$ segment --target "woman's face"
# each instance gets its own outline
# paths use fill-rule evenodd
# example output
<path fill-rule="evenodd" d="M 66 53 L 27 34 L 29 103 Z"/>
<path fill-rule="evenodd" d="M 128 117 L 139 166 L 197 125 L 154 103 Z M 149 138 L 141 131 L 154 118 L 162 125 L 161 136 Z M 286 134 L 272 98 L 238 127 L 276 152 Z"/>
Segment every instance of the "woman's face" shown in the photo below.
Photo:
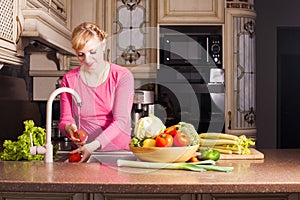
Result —
<path fill-rule="evenodd" d="M 92 39 L 88 41 L 82 50 L 76 51 L 77 56 L 80 63 L 88 67 L 92 67 L 95 64 L 103 62 L 103 52 L 105 48 L 104 42 L 99 41 L 99 39 L 95 37 L 95 38 Z"/>

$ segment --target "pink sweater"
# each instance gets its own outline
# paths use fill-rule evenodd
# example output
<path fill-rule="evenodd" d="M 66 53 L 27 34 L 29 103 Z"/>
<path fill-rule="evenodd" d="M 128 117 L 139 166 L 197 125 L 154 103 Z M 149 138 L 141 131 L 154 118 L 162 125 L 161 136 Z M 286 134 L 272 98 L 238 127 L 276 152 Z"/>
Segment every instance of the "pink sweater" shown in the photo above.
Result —
<path fill-rule="evenodd" d="M 60 96 L 60 119 L 59 128 L 65 135 L 66 133 L 64 127 L 69 124 L 77 124 L 78 128 L 85 130 L 88 134 L 88 143 L 96 139 L 100 142 L 102 151 L 129 149 L 129 145 L 131 137 L 131 113 L 134 91 L 134 80 L 130 70 L 112 63 L 110 63 L 110 71 L 107 80 L 97 87 L 92 87 L 85 84 L 79 74 L 79 67 L 69 71 L 62 79 L 61 87 L 66 87 L 73 88 L 80 96 L 82 100 L 82 106 L 78 107 L 72 95 L 68 93 L 62 93 Z"/>

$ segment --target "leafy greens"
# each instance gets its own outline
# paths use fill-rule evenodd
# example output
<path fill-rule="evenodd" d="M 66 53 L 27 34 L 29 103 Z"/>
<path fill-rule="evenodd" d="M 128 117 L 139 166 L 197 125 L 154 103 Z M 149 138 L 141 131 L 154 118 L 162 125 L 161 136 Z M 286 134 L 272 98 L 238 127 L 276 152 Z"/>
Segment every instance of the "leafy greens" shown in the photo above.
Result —
<path fill-rule="evenodd" d="M 45 155 L 34 155 L 34 156 L 30 154 L 30 134 L 32 134 L 33 145 L 38 146 L 43 146 L 45 145 L 46 135 L 45 129 L 37 126 L 36 127 L 33 120 L 26 120 L 25 122 L 24 120 L 25 129 L 22 135 L 18 136 L 18 140 L 17 141 L 7 140 L 4 141 L 3 146 L 4 150 L 0 154 L 0 160 L 8 161 L 12 161 L 29 160 L 27 161 L 36 160 L 43 160 L 44 156 Z"/>

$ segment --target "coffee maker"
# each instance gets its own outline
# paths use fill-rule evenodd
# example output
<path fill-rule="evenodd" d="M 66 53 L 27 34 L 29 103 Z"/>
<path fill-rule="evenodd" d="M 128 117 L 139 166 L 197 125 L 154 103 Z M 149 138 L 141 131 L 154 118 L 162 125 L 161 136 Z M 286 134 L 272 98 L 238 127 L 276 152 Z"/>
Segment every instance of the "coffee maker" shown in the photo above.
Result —
<path fill-rule="evenodd" d="M 141 90 L 135 90 L 134 96 L 133 105 L 131 116 L 132 120 L 132 126 L 134 129 L 135 125 L 140 118 L 147 116 L 150 114 L 154 114 L 154 93 L 153 91 Z"/>

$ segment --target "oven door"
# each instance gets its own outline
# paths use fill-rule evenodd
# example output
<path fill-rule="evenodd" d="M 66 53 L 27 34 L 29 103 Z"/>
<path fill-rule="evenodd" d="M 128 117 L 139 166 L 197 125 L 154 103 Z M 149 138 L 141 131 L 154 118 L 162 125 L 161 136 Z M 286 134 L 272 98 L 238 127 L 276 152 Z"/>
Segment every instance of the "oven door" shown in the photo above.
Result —
<path fill-rule="evenodd" d="M 161 62 L 162 64 L 175 66 L 173 65 L 194 65 L 198 66 L 198 65 L 206 63 L 206 49 L 207 45 L 205 43 L 201 44 L 201 41 L 200 36 L 185 35 L 181 34 L 179 35 L 165 35 L 161 40 L 160 54 L 161 56 Z"/>
<path fill-rule="evenodd" d="M 225 97 L 223 84 L 213 86 L 214 88 L 207 84 L 191 83 L 164 83 L 159 85 L 158 94 L 158 103 L 163 110 L 157 110 L 156 113 L 157 116 L 164 121 L 166 126 L 170 126 L 176 124 L 181 121 L 193 124 L 198 133 L 205 132 L 224 132 L 224 124 L 225 116 L 224 109 L 225 105 L 224 103 Z"/>

